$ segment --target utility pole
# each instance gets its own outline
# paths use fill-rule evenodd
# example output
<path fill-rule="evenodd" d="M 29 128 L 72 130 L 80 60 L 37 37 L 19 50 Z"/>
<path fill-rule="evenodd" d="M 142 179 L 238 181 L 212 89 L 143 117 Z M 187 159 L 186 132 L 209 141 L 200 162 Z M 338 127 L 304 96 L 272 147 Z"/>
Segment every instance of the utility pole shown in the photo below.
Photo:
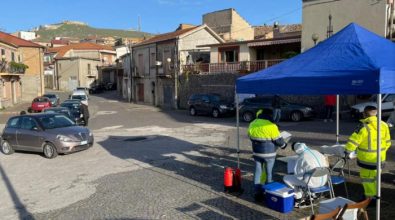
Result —
<path fill-rule="evenodd" d="M 178 37 L 176 40 L 174 51 L 175 49 L 174 56 L 174 81 L 175 79 L 174 86 L 174 96 L 175 108 L 177 111 L 178 107 L 178 56 Z"/>
<path fill-rule="evenodd" d="M 131 46 L 129 42 L 129 40 L 127 44 L 127 45 L 129 53 L 129 59 L 130 57 L 129 61 L 130 75 L 129 74 L 130 80 L 129 78 L 130 82 L 130 92 L 129 103 L 133 101 L 133 93 L 134 95 L 133 86 L 133 73 L 132 56 L 132 51 Z"/>

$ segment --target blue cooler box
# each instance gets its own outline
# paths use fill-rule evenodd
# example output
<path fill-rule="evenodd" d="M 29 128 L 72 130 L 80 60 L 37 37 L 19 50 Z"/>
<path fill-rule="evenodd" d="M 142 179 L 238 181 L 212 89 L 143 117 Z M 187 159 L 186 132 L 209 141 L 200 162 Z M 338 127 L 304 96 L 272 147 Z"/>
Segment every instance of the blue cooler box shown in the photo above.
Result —
<path fill-rule="evenodd" d="M 276 182 L 275 182 L 262 186 L 265 191 L 266 205 L 271 209 L 278 211 L 278 212 L 287 213 L 292 211 L 294 207 L 294 190 L 290 188 L 286 187 L 286 185 Z"/>

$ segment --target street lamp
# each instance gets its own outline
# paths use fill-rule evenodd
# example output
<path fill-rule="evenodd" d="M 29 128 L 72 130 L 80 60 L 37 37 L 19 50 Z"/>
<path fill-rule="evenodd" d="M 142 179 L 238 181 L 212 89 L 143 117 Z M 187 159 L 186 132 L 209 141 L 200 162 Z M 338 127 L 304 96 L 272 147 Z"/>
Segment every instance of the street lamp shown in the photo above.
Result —
<path fill-rule="evenodd" d="M 318 40 L 319 40 L 319 35 L 317 33 L 313 33 L 315 34 L 312 34 L 312 40 L 314 41 L 314 45 L 316 45 Z"/>
<path fill-rule="evenodd" d="M 178 109 L 178 76 L 177 71 L 174 67 L 174 105 L 175 109 Z M 170 64 L 172 60 L 170 59 L 172 58 L 167 58 L 166 60 L 168 64 L 168 69 L 171 70 L 171 68 Z"/>

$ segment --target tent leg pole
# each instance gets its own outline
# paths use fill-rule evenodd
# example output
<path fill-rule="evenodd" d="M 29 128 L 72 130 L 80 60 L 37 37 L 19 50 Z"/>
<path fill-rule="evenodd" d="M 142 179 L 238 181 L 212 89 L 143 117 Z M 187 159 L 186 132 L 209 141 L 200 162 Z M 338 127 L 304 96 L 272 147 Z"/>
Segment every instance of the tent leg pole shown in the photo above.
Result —
<path fill-rule="evenodd" d="M 336 144 L 339 144 L 339 129 L 340 109 L 339 105 L 340 101 L 339 103 L 340 98 L 339 95 L 336 95 Z"/>
<path fill-rule="evenodd" d="M 237 93 L 235 89 L 235 92 L 236 106 L 236 123 L 237 131 L 236 137 L 237 137 L 236 141 L 237 147 L 237 168 L 240 168 L 240 136 L 239 138 L 240 134 L 239 117 L 239 98 Z"/>
<path fill-rule="evenodd" d="M 376 213 L 376 219 L 380 219 L 380 213 L 381 189 L 381 121 L 382 115 L 381 110 L 382 106 L 381 103 L 382 95 L 378 93 L 377 98 L 378 113 L 377 120 L 377 178 L 376 185 L 377 189 L 376 196 L 377 200 Z"/>

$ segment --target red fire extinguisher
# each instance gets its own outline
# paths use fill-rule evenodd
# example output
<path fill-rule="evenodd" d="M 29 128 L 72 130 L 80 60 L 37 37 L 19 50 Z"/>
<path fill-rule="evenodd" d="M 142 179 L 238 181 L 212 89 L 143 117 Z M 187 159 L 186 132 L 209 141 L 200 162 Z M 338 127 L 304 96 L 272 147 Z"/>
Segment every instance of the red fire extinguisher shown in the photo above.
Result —
<path fill-rule="evenodd" d="M 230 167 L 226 167 L 224 173 L 224 188 L 225 192 L 240 192 L 241 190 L 241 172 L 239 168 L 236 168 L 234 169 Z"/>

